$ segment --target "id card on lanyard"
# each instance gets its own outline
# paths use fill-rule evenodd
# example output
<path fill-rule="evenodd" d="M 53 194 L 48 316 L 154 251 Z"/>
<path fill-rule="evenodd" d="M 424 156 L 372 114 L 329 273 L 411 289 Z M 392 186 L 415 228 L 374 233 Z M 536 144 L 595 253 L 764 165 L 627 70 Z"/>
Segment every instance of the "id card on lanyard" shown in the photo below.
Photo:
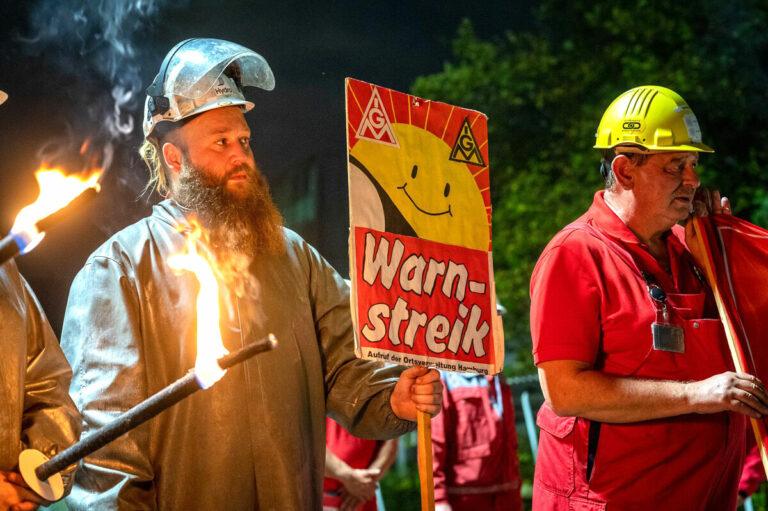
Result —
<path fill-rule="evenodd" d="M 675 325 L 670 322 L 669 313 L 669 306 L 666 293 L 649 273 L 641 271 L 642 276 L 646 283 L 651 298 L 656 310 L 656 318 L 651 326 L 653 345 L 653 350 L 681 353 L 685 353 L 684 330 L 679 326 Z"/>
<path fill-rule="evenodd" d="M 646 284 L 654 306 L 656 310 L 656 319 L 651 326 L 653 345 L 653 350 L 681 353 L 685 352 L 684 328 L 670 323 L 669 305 L 666 294 L 651 274 L 641 269 L 635 260 L 626 254 L 611 240 L 587 222 L 570 225 L 571 229 L 581 228 L 602 242 L 613 252 L 632 270 L 640 273 Z M 704 285 L 706 281 L 697 266 L 692 263 L 691 267 L 698 280 Z"/>

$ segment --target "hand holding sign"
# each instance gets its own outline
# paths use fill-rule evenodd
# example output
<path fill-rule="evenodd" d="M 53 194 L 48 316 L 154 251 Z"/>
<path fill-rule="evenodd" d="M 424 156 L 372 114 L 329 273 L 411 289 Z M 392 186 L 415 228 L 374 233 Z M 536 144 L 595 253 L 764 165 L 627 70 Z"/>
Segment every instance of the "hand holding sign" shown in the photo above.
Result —
<path fill-rule="evenodd" d="M 482 113 L 420 98 L 348 78 L 346 86 L 348 161 L 350 200 L 350 262 L 352 289 L 352 308 L 357 356 L 401 365 L 418 366 L 404 371 L 391 397 L 392 410 L 402 418 L 418 421 L 419 469 L 422 486 L 422 509 L 434 509 L 431 451 L 430 419 L 440 411 L 442 385 L 435 370 L 470 371 L 489 375 L 498 372 L 503 364 L 503 335 L 496 309 L 491 248 L 491 211 L 486 116 Z"/>
<path fill-rule="evenodd" d="M 356 80 L 347 79 L 347 103 L 350 206 L 350 261 L 357 356 L 405 365 L 424 365 L 446 370 L 498 373 L 503 363 L 503 340 L 497 316 L 491 252 L 491 210 L 486 117 L 482 113 L 411 96 Z"/>
<path fill-rule="evenodd" d="M 434 416 L 440 412 L 442 399 L 442 386 L 439 373 L 435 370 L 417 366 L 405 370 L 401 375 L 390 398 L 390 403 L 393 411 L 399 418 L 416 422 L 418 411 Z"/>

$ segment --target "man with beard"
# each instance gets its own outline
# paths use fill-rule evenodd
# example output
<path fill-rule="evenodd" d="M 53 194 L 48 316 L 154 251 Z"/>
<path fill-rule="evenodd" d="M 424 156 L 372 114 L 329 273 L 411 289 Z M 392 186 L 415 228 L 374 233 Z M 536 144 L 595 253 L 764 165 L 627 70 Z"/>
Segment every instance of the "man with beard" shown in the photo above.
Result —
<path fill-rule="evenodd" d="M 597 192 L 589 211 L 558 233 L 542 252 L 531 279 L 531 327 L 534 360 L 537 364 L 545 399 L 536 419 L 541 431 L 534 481 L 533 510 L 723 510 L 736 508 L 737 488 L 743 459 L 746 417 L 760 418 L 768 414 L 768 396 L 762 382 L 752 375 L 733 372 L 728 346 L 712 293 L 697 262 L 695 238 L 678 223 L 688 221 L 695 207 L 697 214 L 730 214 L 729 202 L 714 192 L 707 203 L 693 200 L 700 183 L 696 168 L 700 154 L 714 152 L 702 142 L 698 121 L 684 99 L 668 88 L 644 85 L 623 93 L 607 108 L 597 130 L 596 148 L 603 152 L 602 172 L 606 188 Z"/>
<path fill-rule="evenodd" d="M 250 150 L 250 131 L 243 114 L 254 106 L 241 94 L 244 86 L 274 87 L 272 73 L 262 57 L 244 47 L 220 40 L 195 39 L 182 42 L 170 51 L 148 93 L 142 154 L 152 170 L 150 185 L 169 197 L 154 207 L 152 215 L 116 234 L 92 255 L 72 285 L 61 341 L 74 370 L 71 392 L 84 417 L 85 435 L 178 378 L 195 363 L 195 278 L 176 274 L 165 264 L 168 256 L 181 250 L 188 221 L 195 215 L 210 232 L 211 245 L 220 266 L 229 267 L 221 301 L 232 305 L 222 321 L 223 342 L 230 351 L 271 332 L 279 338 L 279 348 L 234 367 L 211 389 L 198 393 L 85 459 L 68 502 L 70 509 L 196 509 L 321 509 L 326 412 L 360 437 L 391 438 L 412 429 L 417 409 L 433 414 L 439 412 L 441 387 L 437 373 L 416 367 L 405 371 L 354 358 L 348 288 L 339 275 L 301 237 L 284 228 Z"/>

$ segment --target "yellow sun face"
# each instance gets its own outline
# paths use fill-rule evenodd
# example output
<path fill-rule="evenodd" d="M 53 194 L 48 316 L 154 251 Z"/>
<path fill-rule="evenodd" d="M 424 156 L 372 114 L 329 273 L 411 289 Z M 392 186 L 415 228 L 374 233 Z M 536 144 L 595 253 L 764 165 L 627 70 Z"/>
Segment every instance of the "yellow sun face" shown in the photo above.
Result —
<path fill-rule="evenodd" d="M 430 131 L 408 124 L 391 124 L 400 147 L 361 139 L 352 147 L 351 154 L 363 164 L 386 193 L 420 238 L 481 250 L 489 250 L 489 233 L 487 216 L 483 198 L 474 178 L 465 164 L 450 160 L 451 147 Z"/>

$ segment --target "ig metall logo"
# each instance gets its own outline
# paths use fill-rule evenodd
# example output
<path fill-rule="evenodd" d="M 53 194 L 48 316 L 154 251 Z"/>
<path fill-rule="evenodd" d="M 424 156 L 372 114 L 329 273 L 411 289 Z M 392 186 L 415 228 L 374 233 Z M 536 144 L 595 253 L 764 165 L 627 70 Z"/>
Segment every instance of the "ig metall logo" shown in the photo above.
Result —
<path fill-rule="evenodd" d="M 637 121 L 625 121 L 621 127 L 625 130 L 639 130 L 641 127 L 641 122 Z"/>

